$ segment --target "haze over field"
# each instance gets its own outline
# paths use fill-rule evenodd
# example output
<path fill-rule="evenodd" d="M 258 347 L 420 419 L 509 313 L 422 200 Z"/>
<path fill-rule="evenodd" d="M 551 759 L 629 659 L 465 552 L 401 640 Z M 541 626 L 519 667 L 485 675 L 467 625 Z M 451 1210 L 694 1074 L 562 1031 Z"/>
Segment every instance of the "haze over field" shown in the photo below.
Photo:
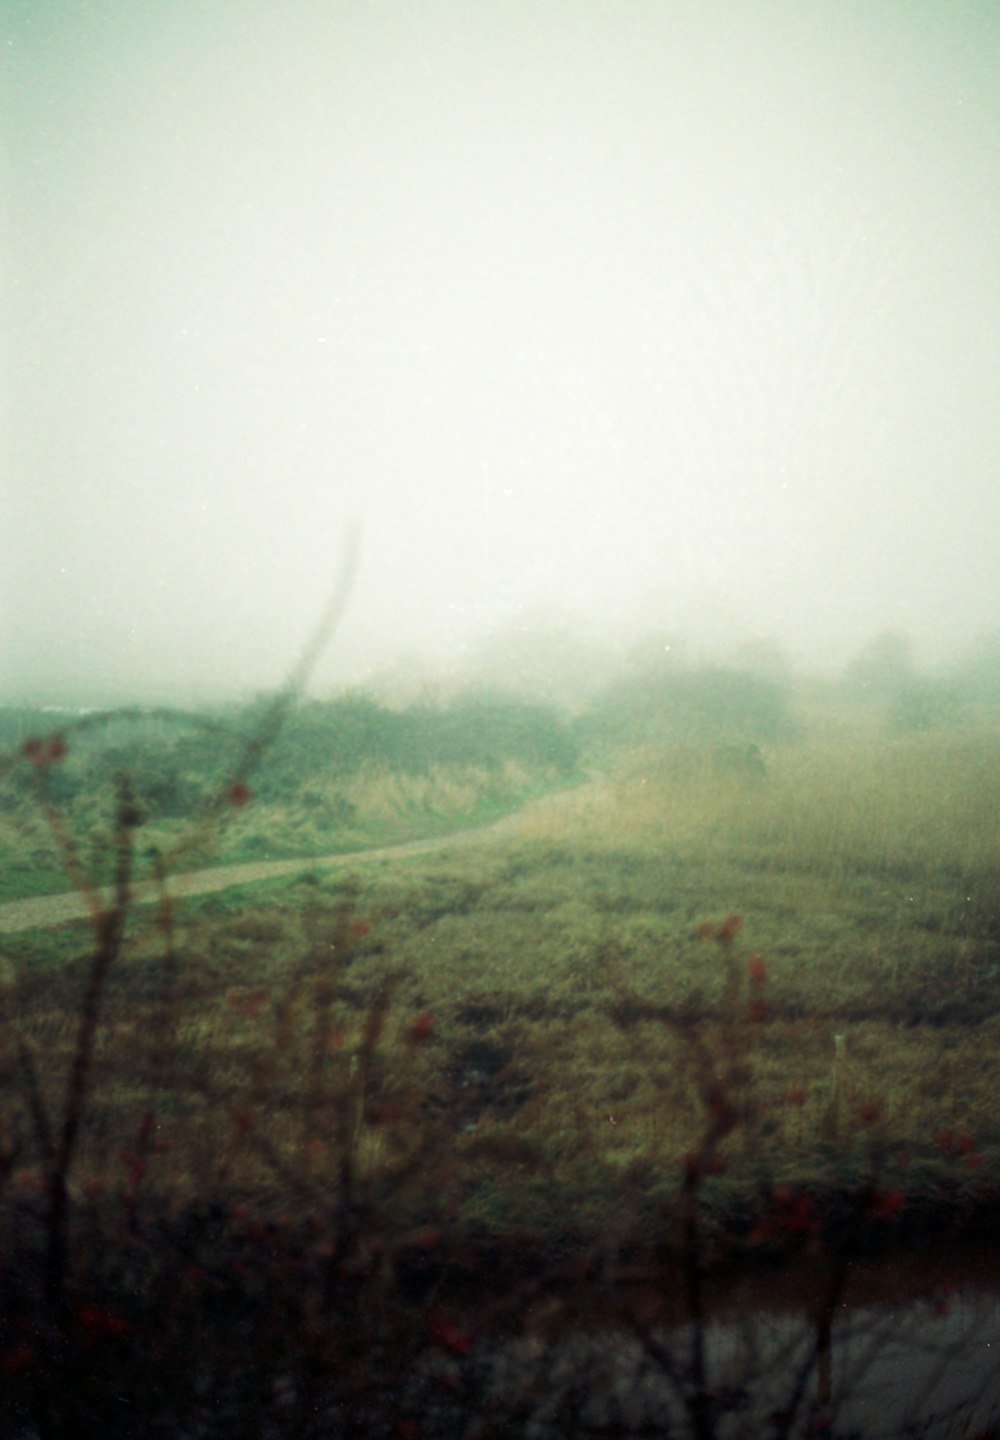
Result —
<path fill-rule="evenodd" d="M 360 677 L 406 651 L 453 657 L 482 633 L 548 616 L 602 635 L 659 629 L 772 637 L 815 665 L 838 664 L 881 628 L 905 629 L 931 659 L 1000 626 L 1000 265 L 1000 7 L 977 0 L 705 3 L 701 0 L 504 0 L 503 4 L 338 0 L 148 0 L 7 0 L 0 6 L 4 385 L 0 693 L 5 698 L 204 697 L 274 683 L 324 605 L 351 517 L 364 525 L 362 569 L 349 614 L 318 682 Z"/>

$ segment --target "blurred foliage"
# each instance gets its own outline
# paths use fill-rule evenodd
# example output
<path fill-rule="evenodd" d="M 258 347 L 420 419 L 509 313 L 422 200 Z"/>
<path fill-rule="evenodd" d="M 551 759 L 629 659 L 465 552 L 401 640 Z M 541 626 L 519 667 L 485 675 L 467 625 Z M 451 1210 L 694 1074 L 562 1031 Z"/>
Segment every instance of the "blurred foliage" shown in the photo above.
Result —
<path fill-rule="evenodd" d="M 875 636 L 861 648 L 844 669 L 844 682 L 847 689 L 866 698 L 886 699 L 914 682 L 916 675 L 911 642 L 905 634 L 897 631 L 884 631 Z"/>
<path fill-rule="evenodd" d="M 842 678 L 843 688 L 848 695 L 863 703 L 880 707 L 890 733 L 901 734 L 936 729 L 950 724 L 957 718 L 963 702 L 974 697 L 960 672 L 944 677 L 921 673 L 915 663 L 911 640 L 899 631 L 885 631 L 872 638 L 847 664 Z M 988 691 L 981 697 L 988 698 Z"/>
<path fill-rule="evenodd" d="M 262 799 L 280 799 L 308 779 L 349 777 L 365 765 L 375 765 L 403 775 L 424 775 L 437 766 L 473 766 L 495 771 L 511 760 L 569 775 L 578 761 L 578 748 L 557 713 L 548 707 L 499 695 L 463 696 L 441 706 L 419 704 L 394 710 L 359 692 L 329 701 L 308 703 L 291 716 L 256 776 L 255 789 Z"/>
<path fill-rule="evenodd" d="M 583 743 L 611 745 L 643 743 L 666 740 L 720 743 L 776 741 L 790 736 L 793 732 L 788 689 L 781 682 L 749 671 L 719 667 L 687 668 L 665 665 L 646 668 L 609 686 L 579 721 L 576 730 Z"/>
<path fill-rule="evenodd" d="M 578 745 L 555 709 L 499 694 L 467 693 L 446 703 L 390 707 L 363 693 L 350 693 L 325 701 L 305 702 L 288 715 L 278 736 L 261 756 L 253 757 L 254 736 L 273 710 L 274 696 L 262 695 L 247 705 L 200 713 L 145 709 L 94 713 L 9 709 L 0 711 L 9 742 L 0 773 L 6 825 L 0 829 L 0 894 L 11 897 L 59 890 L 62 862 L 47 827 L 39 825 L 38 799 L 64 817 L 67 840 L 103 884 L 111 878 L 114 795 L 126 776 L 142 830 L 141 873 L 171 849 L 193 815 L 209 815 L 229 793 L 236 756 L 250 757 L 241 812 L 226 829 L 216 858 L 225 861 L 293 856 L 397 842 L 493 819 L 533 796 L 578 778 Z M 59 763 L 39 762 L 34 752 L 56 741 Z M 188 854 L 188 862 L 210 857 Z"/>
<path fill-rule="evenodd" d="M 960 707 L 960 693 L 954 685 L 930 679 L 914 678 L 891 691 L 887 697 L 889 728 L 898 733 L 936 729 L 950 723 L 957 717 Z"/>
<path fill-rule="evenodd" d="M 955 666 L 951 675 L 953 684 L 959 696 L 964 700 L 976 703 L 994 704 L 1000 702 L 1000 630 L 980 637 L 968 650 Z"/>

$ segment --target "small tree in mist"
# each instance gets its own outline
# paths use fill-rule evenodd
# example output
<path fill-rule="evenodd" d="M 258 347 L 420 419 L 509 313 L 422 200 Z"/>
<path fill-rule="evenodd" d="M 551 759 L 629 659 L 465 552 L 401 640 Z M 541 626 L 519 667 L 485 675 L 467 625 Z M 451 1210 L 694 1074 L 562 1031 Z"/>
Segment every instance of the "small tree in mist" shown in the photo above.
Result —
<path fill-rule="evenodd" d="M 846 666 L 843 677 L 844 687 L 853 697 L 881 708 L 890 730 L 898 734 L 932 729 L 952 721 L 960 702 L 960 689 L 947 679 L 919 673 L 915 662 L 910 638 L 898 631 L 885 631 L 871 639 Z"/>

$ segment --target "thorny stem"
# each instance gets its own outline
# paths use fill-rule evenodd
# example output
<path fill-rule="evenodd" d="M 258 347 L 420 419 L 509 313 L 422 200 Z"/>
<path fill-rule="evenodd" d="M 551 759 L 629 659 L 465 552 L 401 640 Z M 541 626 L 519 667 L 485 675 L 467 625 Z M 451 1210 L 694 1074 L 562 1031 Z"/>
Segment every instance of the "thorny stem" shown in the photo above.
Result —
<path fill-rule="evenodd" d="M 135 1144 L 136 1171 L 140 1176 L 144 1169 L 157 1127 L 156 1098 L 165 1094 L 173 1074 L 176 1055 L 178 983 L 178 964 L 174 928 L 174 901 L 166 886 L 166 877 L 161 856 L 156 855 L 156 878 L 161 891 L 155 926 L 163 938 L 162 968 L 159 1001 L 153 1017 L 152 1058 L 148 1076 L 150 1102 L 142 1116 Z"/>
<path fill-rule="evenodd" d="M 68 1183 L 87 1100 L 95 1043 L 107 978 L 120 951 L 128 905 L 133 848 L 131 838 L 139 820 L 127 776 L 120 777 L 115 846 L 116 865 L 113 904 L 99 913 L 96 923 L 96 944 L 84 993 L 74 1053 L 63 1106 L 62 1121 L 49 1178 L 49 1206 L 46 1229 L 47 1239 L 44 1291 L 48 1310 L 58 1327 L 64 1319 L 66 1273 L 68 1261 Z"/>
<path fill-rule="evenodd" d="M 51 1163 L 55 1150 L 55 1142 L 51 1123 L 38 1081 L 37 1072 L 32 1055 L 23 1036 L 18 1035 L 17 1040 L 19 1075 L 25 1090 L 28 1109 L 31 1117 L 38 1151 L 47 1163 Z"/>
<path fill-rule="evenodd" d="M 119 778 L 113 890 L 107 904 L 80 860 L 75 843 L 47 787 L 43 768 L 66 752 L 60 736 L 58 755 L 54 745 L 38 768 L 38 798 L 48 824 L 59 847 L 68 878 L 87 904 L 95 938 L 61 1114 L 54 1125 L 45 1105 L 31 1053 L 23 1039 L 19 1043 L 19 1067 L 37 1144 L 47 1171 L 47 1204 L 42 1279 L 42 1298 L 55 1359 L 65 1354 L 69 1324 L 69 1182 L 90 1094 L 91 1075 L 107 981 L 121 950 L 131 894 L 134 831 L 141 822 L 127 776 Z M 276 737 L 347 606 L 358 568 L 359 532 L 355 525 L 348 533 L 336 582 L 328 605 L 281 690 L 244 746 L 231 776 L 168 859 L 173 862 L 201 840 L 205 831 L 233 800 Z M 167 885 L 167 859 L 156 865 L 161 895 L 160 919 L 166 945 L 164 1000 L 171 1010 L 176 984 L 176 956 L 173 944 L 171 899 Z M 37 1418 L 44 1436 L 64 1433 L 58 1385 L 41 1395 Z M 169 1020 L 160 1034 L 153 1084 L 167 1075 L 171 1037 Z M 150 1111 L 143 1121 L 139 1147 L 148 1147 L 155 1119 Z M 104 720 L 100 715 L 81 722 L 84 726 Z"/>
<path fill-rule="evenodd" d="M 834 1322 L 848 1283 L 851 1267 L 861 1252 L 864 1218 L 875 1192 L 875 1183 L 873 1179 L 861 1191 L 854 1204 L 852 1223 L 847 1226 L 846 1237 L 835 1253 L 827 1283 L 814 1312 L 816 1338 L 797 1373 L 784 1413 L 784 1423 L 776 1432 L 776 1440 L 787 1440 L 804 1399 L 809 1380 L 814 1372 L 819 1376 L 821 1403 L 828 1403 L 829 1397 L 823 1395 L 822 1374 L 830 1359 Z"/>
<path fill-rule="evenodd" d="M 705 1335 L 705 1313 L 697 1207 L 700 1178 L 698 1171 L 691 1167 L 685 1177 L 682 1198 L 682 1213 L 683 1269 L 688 1317 L 692 1326 L 690 1368 L 691 1393 L 689 1407 L 695 1440 L 712 1440 L 713 1432 L 711 1397 L 708 1392 Z"/>
<path fill-rule="evenodd" d="M 343 895 L 334 912 L 331 937 L 328 943 L 329 959 L 318 954 L 319 936 L 313 936 L 313 954 L 319 961 L 312 991 L 312 1042 L 310 1046 L 306 1085 L 304 1118 L 307 1126 L 318 1124 L 324 1100 L 324 1088 L 330 1043 L 330 1017 L 335 985 L 340 969 L 351 949 L 351 928 L 356 906 L 356 884 L 348 880 Z"/>
<path fill-rule="evenodd" d="M 198 843 L 226 809 L 235 790 L 244 785 L 256 770 L 265 754 L 275 741 L 290 711 L 300 696 L 316 663 L 337 627 L 346 609 L 357 575 L 360 552 L 360 529 L 353 524 L 346 535 L 337 579 L 327 606 L 284 683 L 243 745 L 242 750 L 227 779 L 210 800 L 188 836 L 171 851 L 169 859 L 173 864 Z"/>
<path fill-rule="evenodd" d="M 175 1057 L 179 968 L 174 925 L 174 902 L 166 887 L 161 857 L 157 856 L 156 864 L 157 880 L 161 888 L 161 895 L 156 918 L 156 927 L 163 938 L 163 951 L 160 995 L 155 1017 L 156 1032 L 151 1080 L 153 1093 L 164 1093 L 172 1076 Z"/>
<path fill-rule="evenodd" d="M 45 782 L 45 771 L 40 771 L 38 778 L 40 799 L 47 823 L 62 853 L 62 861 L 66 874 L 74 888 L 83 898 L 89 910 L 92 923 L 98 927 L 102 913 L 102 906 L 99 894 L 78 856 L 76 845 L 63 818 L 52 799 Z"/>

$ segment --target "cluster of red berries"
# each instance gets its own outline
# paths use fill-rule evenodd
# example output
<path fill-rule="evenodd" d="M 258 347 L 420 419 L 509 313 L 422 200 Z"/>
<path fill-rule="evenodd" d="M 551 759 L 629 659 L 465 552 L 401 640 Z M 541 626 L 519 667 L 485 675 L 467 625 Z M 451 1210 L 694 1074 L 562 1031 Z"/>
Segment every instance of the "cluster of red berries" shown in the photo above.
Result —
<path fill-rule="evenodd" d="M 978 1170 L 982 1164 L 982 1158 L 976 1147 L 975 1139 L 970 1134 L 958 1133 L 948 1128 L 940 1132 L 937 1138 L 937 1145 L 945 1155 L 952 1159 L 961 1159 L 970 1170 Z"/>
<path fill-rule="evenodd" d="M 40 770 L 63 759 L 68 752 L 68 747 L 64 738 L 60 734 L 47 737 L 31 737 L 25 740 L 21 747 L 21 754 Z"/>
<path fill-rule="evenodd" d="M 723 944 L 728 944 L 734 937 L 743 924 L 742 915 L 730 914 L 722 922 L 706 921 L 700 922 L 696 929 L 697 937 L 703 941 L 714 939 Z"/>

